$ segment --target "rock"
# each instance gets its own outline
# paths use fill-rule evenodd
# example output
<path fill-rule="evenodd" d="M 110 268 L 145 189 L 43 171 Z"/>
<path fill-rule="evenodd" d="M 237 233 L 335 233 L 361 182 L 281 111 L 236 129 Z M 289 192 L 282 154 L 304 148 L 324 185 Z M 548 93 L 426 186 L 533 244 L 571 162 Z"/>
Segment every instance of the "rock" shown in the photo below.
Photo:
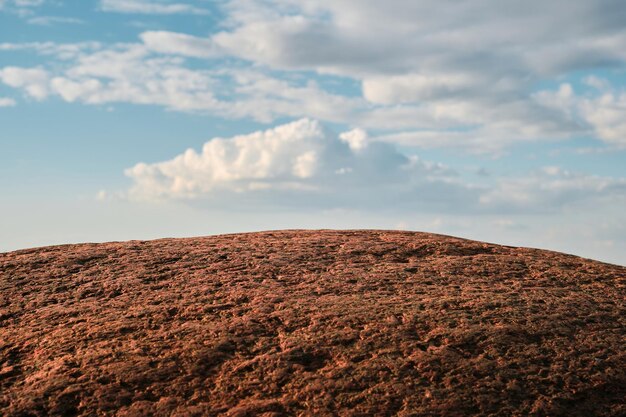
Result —
<path fill-rule="evenodd" d="M 199 238 L 56 246 L 0 254 L 0 416 L 85 415 L 267 416 L 302 415 L 530 415 L 609 416 L 626 415 L 626 361 L 625 268 L 553 252 L 496 245 L 425 233 L 378 231 L 280 231 Z"/>

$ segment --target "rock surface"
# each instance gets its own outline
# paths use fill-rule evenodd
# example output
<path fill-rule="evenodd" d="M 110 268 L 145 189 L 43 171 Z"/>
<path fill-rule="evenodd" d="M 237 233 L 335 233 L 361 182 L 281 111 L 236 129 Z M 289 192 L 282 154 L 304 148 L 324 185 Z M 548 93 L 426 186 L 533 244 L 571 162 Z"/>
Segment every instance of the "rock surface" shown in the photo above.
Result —
<path fill-rule="evenodd" d="M 57 246 L 0 254 L 0 416 L 58 415 L 179 416 L 207 415 L 250 416 L 315 415 L 516 415 L 611 416 L 626 415 L 626 318 L 625 299 L 626 268 L 547 251 L 501 246 L 425 233 L 374 231 L 281 231 L 200 238 Z"/>

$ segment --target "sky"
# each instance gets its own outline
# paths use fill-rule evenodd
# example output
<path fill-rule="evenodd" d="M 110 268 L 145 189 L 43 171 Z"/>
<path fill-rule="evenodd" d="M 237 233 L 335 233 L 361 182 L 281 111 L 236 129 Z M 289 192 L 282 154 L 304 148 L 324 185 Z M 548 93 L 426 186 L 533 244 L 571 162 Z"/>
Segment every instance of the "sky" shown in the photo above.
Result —
<path fill-rule="evenodd" d="M 432 232 L 503 244 L 544 248 L 626 265 L 626 4 L 623 0 L 385 0 L 83 0 L 0 0 L 0 252 L 51 244 L 208 235 L 284 228 L 391 229 Z"/>

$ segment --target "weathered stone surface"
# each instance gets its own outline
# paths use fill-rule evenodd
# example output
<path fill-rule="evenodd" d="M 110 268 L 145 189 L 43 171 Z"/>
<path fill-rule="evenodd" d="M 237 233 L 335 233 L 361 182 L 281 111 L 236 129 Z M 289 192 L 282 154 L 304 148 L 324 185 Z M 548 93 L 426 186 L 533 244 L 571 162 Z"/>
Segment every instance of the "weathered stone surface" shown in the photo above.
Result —
<path fill-rule="evenodd" d="M 187 239 L 57 246 L 0 254 L 0 416 L 56 415 L 183 416 L 381 415 L 626 415 L 626 318 L 625 299 L 626 268 L 547 251 L 507 247 L 423 233 L 372 231 L 283 231 Z"/>

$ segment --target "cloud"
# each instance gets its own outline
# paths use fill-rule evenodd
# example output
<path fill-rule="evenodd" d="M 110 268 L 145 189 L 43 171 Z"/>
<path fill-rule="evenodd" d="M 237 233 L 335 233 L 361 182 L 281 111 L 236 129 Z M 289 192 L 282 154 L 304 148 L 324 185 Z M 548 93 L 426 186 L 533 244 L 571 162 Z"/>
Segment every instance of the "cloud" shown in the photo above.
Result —
<path fill-rule="evenodd" d="M 64 72 L 43 76 L 42 70 L 34 69 L 5 69 L 4 72 L 36 73 L 42 75 L 37 80 L 37 85 L 42 91 L 59 96 L 66 101 L 71 102 L 77 101 L 95 105 L 119 102 L 142 104 L 158 104 L 172 109 L 184 111 L 195 111 L 217 106 L 211 92 L 211 78 L 206 71 L 196 71 L 183 68 L 177 58 L 163 58 L 151 56 L 149 50 L 141 45 L 125 45 L 117 47 L 99 50 L 89 53 L 79 53 L 68 68 Z M 12 81 L 6 77 L 0 79 L 14 87 L 28 88 L 29 84 Z"/>
<path fill-rule="evenodd" d="M 363 141 L 364 132 L 354 131 L 337 136 L 317 122 L 306 118 L 271 129 L 226 139 L 216 138 L 207 142 L 200 152 L 190 149 L 170 160 L 151 164 L 139 163 L 125 172 L 134 181 L 129 196 L 138 199 L 166 199 L 203 200 L 218 205 L 226 201 L 254 199 L 256 203 L 283 206 L 341 206 L 377 205 L 381 194 L 395 196 L 397 205 L 432 205 L 470 191 L 453 183 L 454 173 L 444 167 L 401 154 L 389 145 Z"/>
<path fill-rule="evenodd" d="M 521 178 L 499 178 L 495 187 L 480 196 L 480 202 L 486 207 L 507 212 L 520 212 L 524 213 L 543 212 L 557 212 L 562 209 L 577 206 L 592 210 L 599 204 L 616 207 L 626 203 L 626 179 L 605 177 L 575 173 L 551 165 Z"/>
<path fill-rule="evenodd" d="M 447 97 L 454 97 L 482 87 L 483 82 L 478 82 L 474 77 L 470 77 L 464 74 L 450 74 L 446 75 L 440 74 L 429 76 L 418 74 L 404 74 L 406 75 L 369 77 L 364 79 L 362 84 L 364 97 L 372 103 L 383 104 L 398 104 L 416 102 Z"/>
<path fill-rule="evenodd" d="M 231 138 L 215 138 L 207 142 L 199 152 L 190 149 L 170 160 L 154 163 L 139 163 L 125 171 L 134 183 L 127 195 L 133 199 L 203 202 L 214 206 L 252 204 L 256 207 L 282 208 L 296 206 L 300 208 L 322 207 L 328 209 L 390 210 L 445 213 L 502 215 L 559 213 L 565 210 L 593 210 L 596 205 L 614 207 L 626 203 L 626 179 L 595 176 L 569 172 L 558 167 L 547 167 L 520 177 L 501 177 L 480 186 L 473 184 L 450 168 L 401 153 L 392 146 L 370 138 L 365 131 L 358 129 L 337 135 L 314 120 L 303 119 L 271 129 Z"/>
<path fill-rule="evenodd" d="M 13 0 L 13 2 L 16 6 L 23 7 L 33 7 L 40 6 L 46 1 L 44 0 Z"/>
<path fill-rule="evenodd" d="M 584 80 L 590 85 L 597 90 L 597 94 L 577 95 L 571 84 L 565 83 L 561 84 L 557 90 L 547 90 L 536 93 L 535 98 L 549 107 L 556 108 L 573 119 L 580 119 L 590 126 L 597 137 L 610 144 L 620 147 L 626 147 L 626 92 L 613 90 L 608 80 L 595 77 L 591 77 Z"/>
<path fill-rule="evenodd" d="M 5 42 L 0 44 L 0 51 L 26 51 L 30 50 L 47 57 L 55 58 L 62 61 L 66 61 L 78 58 L 82 54 L 88 51 L 98 50 L 102 48 L 102 44 L 98 42 L 88 42 L 70 43 L 64 44 L 52 42 L 35 42 L 15 43 Z"/>
<path fill-rule="evenodd" d="M 573 70 L 602 63 L 623 62 L 626 54 L 619 45 L 626 31 L 621 23 L 626 14 L 620 0 L 589 1 L 585 0 L 556 0 L 547 5 L 539 0 L 526 1 L 522 7 L 495 0 L 485 0 L 478 3 L 467 0 L 448 2 L 455 7 L 446 7 L 436 0 L 413 2 L 390 0 L 383 6 L 374 0 L 316 0 L 305 2 L 290 0 L 249 1 L 232 0 L 228 9 L 234 29 L 220 34 L 215 39 L 236 54 L 251 60 L 278 67 L 320 69 L 348 74 L 390 74 L 401 75 L 413 72 L 435 77 L 440 71 L 460 70 L 468 74 L 481 74 L 491 77 L 507 74 L 522 77 L 526 74 L 547 74 Z M 263 13 L 258 10 L 264 6 L 274 11 Z"/>
<path fill-rule="evenodd" d="M 97 44 L 53 45 L 46 43 L 0 44 L 0 50 L 34 49 L 42 54 L 57 55 L 66 62 L 65 68 L 57 66 L 52 74 L 40 68 L 27 68 L 7 67 L 4 72 L 46 73 L 46 77 L 39 77 L 37 87 L 43 92 L 37 98 L 43 98 L 49 94 L 57 95 L 66 101 L 97 105 L 119 102 L 160 105 L 172 110 L 215 114 L 231 118 L 251 118 L 264 122 L 270 122 L 279 117 L 289 116 L 297 118 L 305 116 L 340 122 L 350 118 L 350 114 L 355 108 L 363 105 L 364 101 L 326 92 L 313 80 L 303 85 L 297 80 L 286 81 L 272 77 L 258 70 L 217 68 L 212 70 L 190 69 L 185 66 L 183 55 L 193 55 L 194 49 L 179 46 L 177 56 L 154 54 L 153 48 L 176 48 L 176 41 L 187 42 L 189 37 L 175 38 L 173 43 L 157 42 L 160 38 L 172 40 L 168 33 L 149 32 L 144 38 L 148 44 L 120 44 L 108 47 Z M 0 78 L 5 83 L 15 88 L 32 89 L 32 83 L 18 82 Z"/>
<path fill-rule="evenodd" d="M 48 84 L 49 75 L 45 70 L 38 68 L 4 67 L 6 68 L 0 69 L 0 80 L 12 87 L 24 89 L 27 94 L 37 100 L 43 100 L 49 95 Z"/>
<path fill-rule="evenodd" d="M 454 7 L 444 7 L 436 0 L 413 2 L 390 0 L 384 6 L 372 0 L 315 0 L 304 2 L 292 0 L 231 0 L 220 3 L 224 16 L 218 32 L 205 37 L 170 31 L 145 31 L 135 43 L 104 45 L 32 43 L 20 44 L 0 44 L 0 51 L 30 48 L 47 57 L 48 62 L 41 69 L 50 73 L 45 93 L 92 105 L 119 102 L 162 106 L 169 110 L 192 112 L 271 123 L 279 119 L 307 117 L 372 130 L 379 141 L 419 147 L 459 147 L 477 152 L 501 153 L 503 149 L 516 143 L 563 140 L 591 136 L 610 145 L 624 145 L 624 94 L 608 82 L 583 76 L 587 90 L 557 104 L 549 91 L 536 94 L 537 86 L 585 71 L 601 68 L 624 68 L 626 31 L 621 19 L 626 17 L 619 1 L 557 0 L 547 5 L 537 0 L 526 2 L 524 8 L 494 0 L 454 2 Z M 195 13 L 200 11 L 185 3 L 130 0 L 102 0 L 102 10 L 144 13 Z M 16 88 L 35 88 L 30 84 L 12 84 Z M 46 96 L 41 82 L 39 100 Z"/>
<path fill-rule="evenodd" d="M 85 22 L 80 19 L 70 17 L 56 16 L 36 16 L 38 17 L 28 18 L 27 23 L 36 25 L 45 26 L 50 26 L 56 24 L 84 24 Z"/>
<path fill-rule="evenodd" d="M 13 99 L 12 98 L 0 97 L 0 107 L 13 107 L 16 105 L 16 101 Z"/>
<path fill-rule="evenodd" d="M 579 105 L 582 117 L 593 126 L 598 137 L 609 143 L 615 144 L 622 147 L 626 147 L 626 92 L 617 93 L 613 92 L 606 92 L 599 97 L 592 99 L 584 99 L 580 101 Z"/>
<path fill-rule="evenodd" d="M 35 12 L 32 10 L 45 4 L 45 0 L 0 0 L 0 12 L 4 11 L 15 14 L 21 17 L 26 17 L 31 15 Z"/>
<path fill-rule="evenodd" d="M 106 12 L 111 12 L 135 14 L 154 14 L 158 15 L 181 14 L 209 14 L 207 10 L 196 7 L 188 4 L 163 2 L 147 0 L 100 0 L 100 9 Z"/>
<path fill-rule="evenodd" d="M 217 46 L 209 39 L 204 39 L 189 35 L 179 33 L 164 31 L 150 31 L 141 33 L 140 37 L 148 49 L 155 52 L 201 58 L 207 58 L 219 56 L 221 52 Z"/>
<path fill-rule="evenodd" d="M 1 10 L 7 7 L 28 8 L 37 7 L 42 5 L 46 0 L 0 0 L 0 10 Z"/>
<path fill-rule="evenodd" d="M 490 150 L 520 141 L 554 139 L 581 136 L 593 131 L 583 123 L 569 118 L 558 109 L 547 109 L 533 97 L 532 90 L 542 80 L 555 78 L 572 72 L 600 68 L 623 68 L 626 58 L 623 45 L 626 40 L 626 29 L 620 22 L 626 15 L 619 1 L 558 0 L 547 5 L 539 0 L 526 2 L 523 8 L 496 0 L 487 0 L 480 2 L 458 1 L 448 8 L 434 0 L 415 2 L 391 0 L 382 7 L 379 2 L 354 0 L 341 1 L 323 0 L 300 2 L 290 0 L 236 1 L 229 2 L 230 28 L 213 36 L 213 41 L 234 56 L 273 68 L 292 71 L 309 71 L 348 77 L 361 81 L 363 97 L 379 107 L 362 116 L 363 126 L 393 130 L 408 129 L 431 130 L 428 136 L 409 131 L 399 132 L 407 144 L 423 144 L 422 140 L 406 141 L 407 137 L 437 138 L 427 143 L 436 146 L 453 142 L 463 146 L 467 143 Z M 598 139 L 612 141 L 618 133 L 604 132 Z M 261 12 L 262 5 L 271 5 L 271 12 Z M 614 118 L 608 110 L 598 118 Z"/>

